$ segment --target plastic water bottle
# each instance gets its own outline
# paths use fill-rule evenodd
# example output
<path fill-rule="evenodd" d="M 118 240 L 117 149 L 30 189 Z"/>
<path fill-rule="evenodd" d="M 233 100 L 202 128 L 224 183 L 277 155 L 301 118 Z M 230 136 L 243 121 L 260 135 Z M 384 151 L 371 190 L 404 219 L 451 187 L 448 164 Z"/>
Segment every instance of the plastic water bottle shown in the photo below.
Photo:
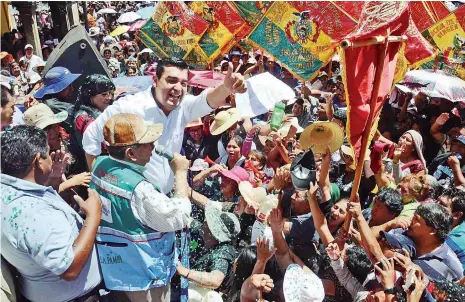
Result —
<path fill-rule="evenodd" d="M 285 105 L 283 102 L 279 102 L 275 104 L 270 123 L 270 126 L 272 130 L 276 130 L 279 129 L 282 123 L 284 117 L 285 109 Z"/>

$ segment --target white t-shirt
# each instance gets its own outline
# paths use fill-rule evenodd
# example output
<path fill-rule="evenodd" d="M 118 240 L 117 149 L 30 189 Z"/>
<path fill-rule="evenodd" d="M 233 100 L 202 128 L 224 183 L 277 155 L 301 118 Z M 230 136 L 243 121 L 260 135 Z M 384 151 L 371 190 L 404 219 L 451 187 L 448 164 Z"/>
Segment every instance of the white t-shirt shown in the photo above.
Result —
<path fill-rule="evenodd" d="M 19 60 L 25 59 L 29 61 L 29 64 L 27 72 L 28 72 L 29 76 L 32 76 L 33 73 L 36 73 L 31 69 L 37 65 L 44 62 L 39 56 L 33 54 L 30 59 L 26 59 L 28 58 L 25 56 L 24 56 Z"/>

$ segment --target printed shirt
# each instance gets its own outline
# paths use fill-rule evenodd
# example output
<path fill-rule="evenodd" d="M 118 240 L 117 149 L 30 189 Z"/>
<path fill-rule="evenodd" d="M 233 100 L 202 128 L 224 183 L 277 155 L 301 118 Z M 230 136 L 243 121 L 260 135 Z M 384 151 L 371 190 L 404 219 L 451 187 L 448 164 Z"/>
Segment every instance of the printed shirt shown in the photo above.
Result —
<path fill-rule="evenodd" d="M 146 123 L 153 124 L 159 123 L 163 124 L 163 134 L 156 143 L 162 145 L 169 151 L 179 153 L 182 147 L 184 131 L 185 126 L 191 121 L 208 114 L 212 109 L 207 102 L 207 96 L 208 90 L 203 91 L 199 96 L 185 95 L 183 102 L 166 116 L 162 110 L 158 106 L 152 94 L 152 87 L 144 91 L 131 95 L 124 96 L 112 105 L 106 108 L 94 122 L 89 125 L 85 131 L 83 138 L 83 149 L 89 154 L 97 156 L 101 153 L 101 144 L 104 140 L 103 133 L 103 128 L 106 121 L 116 114 L 121 113 L 129 113 L 136 114 L 142 117 Z M 160 156 L 153 152 L 150 161 L 146 166 L 147 169 L 144 175 L 150 182 L 159 186 L 162 192 L 166 194 L 172 190 L 174 182 L 174 174 L 171 169 L 167 159 Z"/>
<path fill-rule="evenodd" d="M 100 284 L 101 280 L 96 249 L 93 249 L 78 277 L 72 281 L 66 281 L 60 277 L 71 265 L 75 256 L 72 245 L 78 236 L 83 224 L 83 220 L 51 187 L 47 187 L 6 175 L 2 173 L 1 178 L 2 204 L 1 211 L 2 220 L 1 229 L 2 256 L 17 269 L 21 276 L 20 280 L 23 296 L 32 301 L 68 301 L 84 295 Z"/>

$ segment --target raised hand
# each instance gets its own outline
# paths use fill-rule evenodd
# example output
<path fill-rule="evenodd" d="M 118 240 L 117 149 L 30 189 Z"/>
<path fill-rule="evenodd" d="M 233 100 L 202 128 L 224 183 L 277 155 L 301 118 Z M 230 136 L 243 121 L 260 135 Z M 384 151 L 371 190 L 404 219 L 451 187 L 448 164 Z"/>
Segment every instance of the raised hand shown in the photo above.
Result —
<path fill-rule="evenodd" d="M 395 276 L 394 261 L 395 260 L 391 259 L 382 258 L 380 262 L 376 263 L 374 267 L 376 272 L 381 278 L 381 282 L 385 290 L 386 289 L 393 288 L 395 284 L 394 285 Z"/>
<path fill-rule="evenodd" d="M 450 116 L 449 117 L 449 113 L 443 113 L 436 119 L 435 123 L 436 123 L 441 126 L 442 126 L 446 123 Z"/>
<path fill-rule="evenodd" d="M 277 208 L 274 208 L 270 213 L 268 220 L 271 228 L 272 230 L 272 232 L 278 233 L 282 232 L 282 231 L 284 227 L 284 219 L 283 221 L 281 210 Z"/>
<path fill-rule="evenodd" d="M 247 86 L 243 76 L 241 74 L 237 73 L 233 73 L 233 67 L 232 63 L 229 63 L 228 70 L 225 76 L 224 80 L 223 85 L 229 90 L 230 94 L 241 93 L 243 93 L 247 91 Z"/>
<path fill-rule="evenodd" d="M 55 151 L 50 154 L 52 161 L 52 170 L 49 176 L 51 178 L 61 178 L 69 164 L 71 159 L 71 155 L 70 154 L 60 150 L 56 150 L 58 151 Z"/>
<path fill-rule="evenodd" d="M 270 251 L 269 244 L 269 239 L 267 239 L 263 237 L 259 237 L 256 242 L 257 250 L 257 261 L 260 261 L 264 263 L 268 262 L 268 261 L 275 253 L 277 249 L 275 248 L 271 249 Z"/>
<path fill-rule="evenodd" d="M 338 244 L 335 242 L 333 242 L 329 244 L 326 249 L 328 256 L 331 260 L 337 260 L 340 258 L 341 254 Z"/>

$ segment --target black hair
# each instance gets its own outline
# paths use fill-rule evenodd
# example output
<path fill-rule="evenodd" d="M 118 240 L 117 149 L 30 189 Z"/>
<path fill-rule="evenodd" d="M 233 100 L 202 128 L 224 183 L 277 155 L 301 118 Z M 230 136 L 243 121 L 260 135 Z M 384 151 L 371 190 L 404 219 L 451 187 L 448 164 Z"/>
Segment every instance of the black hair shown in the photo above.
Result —
<path fill-rule="evenodd" d="M 465 192 L 461 191 L 459 192 L 453 196 L 451 207 L 452 207 L 452 213 L 462 212 L 462 215 L 460 219 L 460 223 L 464 222 L 465 220 Z"/>
<path fill-rule="evenodd" d="M 136 67 L 130 66 L 128 66 L 126 70 L 126 74 L 128 74 L 128 71 L 133 70 L 136 74 L 137 72 L 137 71 Z"/>
<path fill-rule="evenodd" d="M 0 87 L 1 96 L 0 94 L 1 100 L 1 107 L 4 108 L 11 100 L 12 102 L 12 96 L 10 90 L 6 87 L 2 85 Z"/>
<path fill-rule="evenodd" d="M 139 144 L 132 144 L 134 145 L 122 146 L 107 146 L 107 148 L 109 155 L 115 158 L 120 160 L 124 160 L 125 158 L 126 149 L 127 151 L 129 148 L 134 149 L 138 148 Z"/>
<path fill-rule="evenodd" d="M 95 96 L 104 92 L 109 91 L 115 90 L 115 86 L 113 82 L 106 76 L 99 74 L 94 74 L 86 77 L 83 84 L 79 89 L 76 105 L 74 106 L 73 117 L 79 111 L 81 106 L 94 107 L 96 106 L 91 103 L 91 98 Z"/>
<path fill-rule="evenodd" d="M 452 281 L 447 280 L 443 279 L 445 280 L 432 281 L 435 286 L 435 291 L 437 291 L 443 294 L 446 294 L 446 299 L 442 301 L 453 302 L 460 302 L 464 301 L 465 295 L 465 287 Z M 434 295 L 432 296 L 435 298 L 440 298 L 438 297 L 434 297 Z"/>
<path fill-rule="evenodd" d="M 173 66 L 182 70 L 189 69 L 189 67 L 187 63 L 183 60 L 175 57 L 166 57 L 158 61 L 156 71 L 156 75 L 158 79 L 161 79 L 163 73 L 166 66 L 167 67 Z"/>
<path fill-rule="evenodd" d="M 249 246 L 243 248 L 238 257 L 236 266 L 237 268 L 234 274 L 231 274 L 231 276 L 225 284 L 228 289 L 228 301 L 240 301 L 241 288 L 246 279 L 250 277 L 253 271 L 257 258 L 257 251 L 255 246 Z"/>
<path fill-rule="evenodd" d="M 378 200 L 386 205 L 388 209 L 388 211 L 396 216 L 399 216 L 402 211 L 404 207 L 401 194 L 398 192 L 400 191 L 390 188 L 385 187 L 381 189 L 380 190 L 377 195 Z"/>
<path fill-rule="evenodd" d="M 295 102 L 295 104 L 300 104 L 298 105 L 303 106 L 305 101 L 303 101 L 305 100 L 301 98 L 297 98 Z"/>
<path fill-rule="evenodd" d="M 19 125 L 2 133 L 1 138 L 1 173 L 9 175 L 18 178 L 22 178 L 26 176 L 37 153 L 40 153 L 41 158 L 47 158 L 49 150 L 47 135 L 45 131 L 34 126 L 24 125 Z"/>
<path fill-rule="evenodd" d="M 435 229 L 437 238 L 443 243 L 446 238 L 451 228 L 452 224 L 452 217 L 448 210 L 442 206 L 438 204 L 434 203 L 425 203 L 420 205 L 417 209 L 415 213 L 421 216 L 425 221 L 427 225 Z"/>
<path fill-rule="evenodd" d="M 347 259 L 346 264 L 349 270 L 354 277 L 362 284 L 363 284 L 367 276 L 373 268 L 372 264 L 365 250 L 361 246 L 354 245 L 346 249 L 346 257 Z"/>

